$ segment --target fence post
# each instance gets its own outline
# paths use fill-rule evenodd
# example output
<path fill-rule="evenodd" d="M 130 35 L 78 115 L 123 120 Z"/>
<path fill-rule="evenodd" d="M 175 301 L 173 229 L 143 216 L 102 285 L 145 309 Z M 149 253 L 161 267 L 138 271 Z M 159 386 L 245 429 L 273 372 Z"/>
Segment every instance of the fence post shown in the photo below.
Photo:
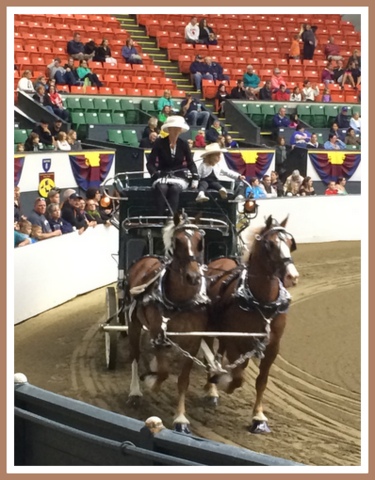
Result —
<path fill-rule="evenodd" d="M 140 444 L 139 446 L 145 449 L 149 450 L 154 451 L 154 435 L 158 433 L 165 428 L 160 417 L 152 416 L 147 419 L 144 426 L 140 430 Z"/>

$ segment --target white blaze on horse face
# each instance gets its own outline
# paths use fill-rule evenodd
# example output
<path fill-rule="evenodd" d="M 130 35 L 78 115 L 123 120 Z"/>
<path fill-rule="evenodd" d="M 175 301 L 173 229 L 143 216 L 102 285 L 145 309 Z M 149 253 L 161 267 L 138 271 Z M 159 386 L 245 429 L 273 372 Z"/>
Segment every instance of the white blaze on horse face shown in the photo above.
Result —
<path fill-rule="evenodd" d="M 294 264 L 295 263 L 289 263 L 286 268 L 286 273 L 283 279 L 283 283 L 286 288 L 296 285 L 298 282 L 299 274 Z M 290 249 L 285 241 L 279 239 L 280 243 L 279 246 L 282 259 L 291 259 L 291 254 Z"/>
<path fill-rule="evenodd" d="M 190 238 L 194 235 L 194 232 L 192 230 L 188 230 L 188 229 L 184 232 L 186 232 L 187 236 L 188 252 L 190 257 L 193 258 L 194 256 L 193 249 L 192 251 L 192 246 Z"/>

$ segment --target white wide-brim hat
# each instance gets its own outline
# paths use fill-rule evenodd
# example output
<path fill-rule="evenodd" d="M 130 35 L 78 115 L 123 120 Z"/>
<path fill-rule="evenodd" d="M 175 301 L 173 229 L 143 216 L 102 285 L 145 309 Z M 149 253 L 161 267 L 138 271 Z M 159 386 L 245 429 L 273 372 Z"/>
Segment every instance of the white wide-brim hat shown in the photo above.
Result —
<path fill-rule="evenodd" d="M 176 115 L 171 115 L 173 116 L 169 116 L 160 129 L 167 132 L 170 127 L 182 128 L 182 133 L 187 132 L 190 128 L 182 116 Z"/>
<path fill-rule="evenodd" d="M 201 157 L 204 157 L 210 154 L 220 153 L 225 152 L 227 152 L 227 149 L 222 149 L 218 143 L 211 143 L 205 147 L 205 151 L 201 154 Z"/>

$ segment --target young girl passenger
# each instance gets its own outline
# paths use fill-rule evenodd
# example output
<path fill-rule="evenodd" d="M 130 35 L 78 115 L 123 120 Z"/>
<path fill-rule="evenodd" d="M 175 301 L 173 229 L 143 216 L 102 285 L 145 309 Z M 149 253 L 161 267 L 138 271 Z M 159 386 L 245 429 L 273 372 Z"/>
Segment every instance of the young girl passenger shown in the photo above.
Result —
<path fill-rule="evenodd" d="M 209 189 L 217 190 L 219 193 L 222 199 L 226 199 L 228 194 L 226 189 L 221 185 L 218 178 L 221 174 L 238 181 L 245 180 L 246 176 L 240 175 L 234 171 L 219 165 L 221 152 L 226 152 L 226 149 L 222 149 L 218 143 L 213 143 L 206 146 L 205 151 L 202 155 L 203 162 L 198 167 L 199 180 L 197 202 L 205 202 L 210 199 L 204 193 Z M 235 200 L 240 201 L 244 200 L 244 196 L 239 194 L 241 190 L 243 191 L 244 187 L 242 183 L 237 186 L 236 191 L 238 194 Z"/>

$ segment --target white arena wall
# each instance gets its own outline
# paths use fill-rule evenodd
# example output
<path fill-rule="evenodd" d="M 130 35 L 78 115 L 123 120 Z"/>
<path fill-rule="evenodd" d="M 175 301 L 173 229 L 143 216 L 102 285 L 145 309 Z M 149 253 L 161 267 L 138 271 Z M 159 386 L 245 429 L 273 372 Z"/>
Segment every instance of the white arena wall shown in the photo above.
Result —
<path fill-rule="evenodd" d="M 106 227 L 101 225 L 87 230 L 81 235 L 76 232 L 36 243 L 28 246 L 14 249 L 14 324 L 19 323 L 65 302 L 79 295 L 112 283 L 117 280 L 117 260 L 119 232 L 114 226 Z M 259 209 L 257 218 L 251 221 L 254 227 L 263 224 L 265 217 L 271 214 L 280 222 L 289 214 L 287 230 L 293 234 L 297 243 L 310 243 L 360 240 L 362 236 L 362 227 L 364 219 L 361 213 L 363 209 L 363 198 L 359 195 L 335 196 L 300 197 L 258 200 Z M 103 296 L 103 313 L 105 308 Z"/>

